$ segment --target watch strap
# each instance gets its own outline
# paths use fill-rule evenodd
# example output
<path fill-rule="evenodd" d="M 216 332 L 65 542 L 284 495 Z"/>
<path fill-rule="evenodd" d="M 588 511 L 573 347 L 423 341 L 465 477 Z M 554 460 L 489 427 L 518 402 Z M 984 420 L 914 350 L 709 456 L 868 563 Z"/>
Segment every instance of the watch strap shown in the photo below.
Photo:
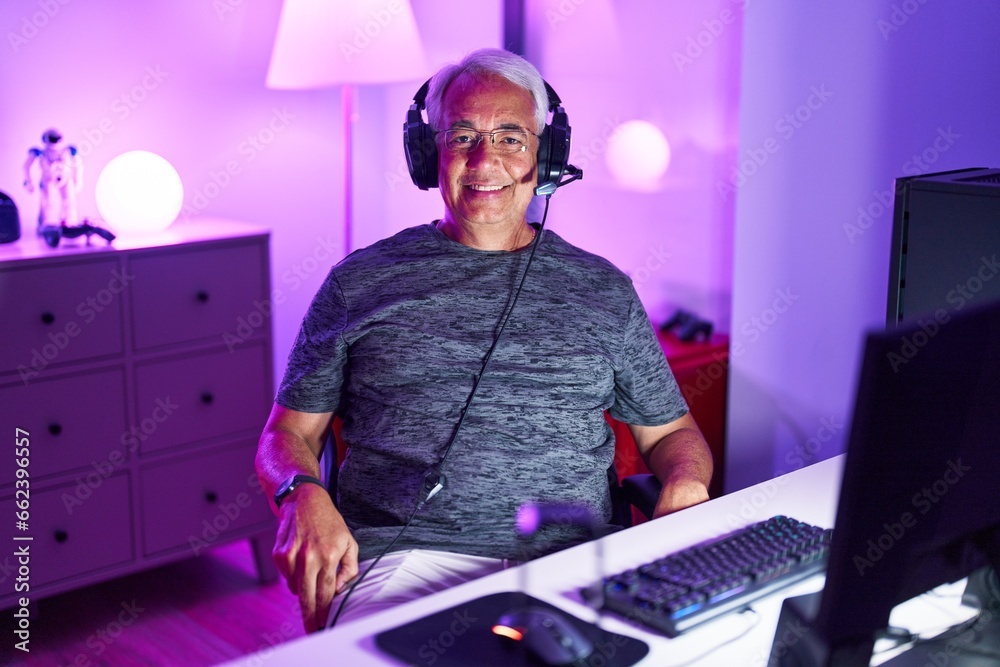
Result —
<path fill-rule="evenodd" d="M 276 493 L 274 497 L 275 505 L 280 508 L 281 502 L 297 488 L 304 484 L 309 483 L 318 485 L 326 489 L 326 485 L 319 479 L 310 475 L 300 474 L 296 474 L 281 485 Z"/>

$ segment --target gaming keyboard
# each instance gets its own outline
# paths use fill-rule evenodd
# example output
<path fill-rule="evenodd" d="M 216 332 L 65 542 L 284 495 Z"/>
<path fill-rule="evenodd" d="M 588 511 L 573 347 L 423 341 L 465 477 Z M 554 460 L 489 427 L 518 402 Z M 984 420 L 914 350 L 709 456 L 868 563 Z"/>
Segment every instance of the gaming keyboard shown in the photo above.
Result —
<path fill-rule="evenodd" d="M 744 608 L 752 601 L 825 570 L 833 530 L 810 525 L 785 516 L 776 517 L 746 526 L 733 532 L 671 554 L 643 565 L 603 579 L 603 607 L 673 637 L 697 625 L 726 613 Z"/>

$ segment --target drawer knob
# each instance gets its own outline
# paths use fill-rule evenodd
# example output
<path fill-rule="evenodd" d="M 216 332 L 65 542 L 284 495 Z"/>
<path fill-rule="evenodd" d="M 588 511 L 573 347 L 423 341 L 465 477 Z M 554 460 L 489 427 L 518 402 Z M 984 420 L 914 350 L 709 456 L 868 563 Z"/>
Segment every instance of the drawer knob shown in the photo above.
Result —
<path fill-rule="evenodd" d="M 44 324 L 49 325 L 55 321 L 55 317 L 53 313 L 45 311 L 41 316 L 41 320 Z"/>
<path fill-rule="evenodd" d="M 197 300 L 202 303 L 208 302 L 209 298 L 209 293 L 204 290 L 199 290 L 196 295 Z"/>
<path fill-rule="evenodd" d="M 201 394 L 200 399 L 203 404 L 208 405 L 212 404 L 214 401 L 214 395 L 210 392 L 205 392 Z"/>
<path fill-rule="evenodd" d="M 205 500 L 209 503 L 216 503 L 218 500 L 218 496 L 216 492 L 212 491 L 207 491 L 205 494 Z"/>
<path fill-rule="evenodd" d="M 48 425 L 48 430 L 52 436 L 58 436 L 62 431 L 62 426 L 57 422 L 53 422 Z"/>
<path fill-rule="evenodd" d="M 54 538 L 56 542 L 61 544 L 66 542 L 68 539 L 68 533 L 62 529 L 54 531 Z"/>

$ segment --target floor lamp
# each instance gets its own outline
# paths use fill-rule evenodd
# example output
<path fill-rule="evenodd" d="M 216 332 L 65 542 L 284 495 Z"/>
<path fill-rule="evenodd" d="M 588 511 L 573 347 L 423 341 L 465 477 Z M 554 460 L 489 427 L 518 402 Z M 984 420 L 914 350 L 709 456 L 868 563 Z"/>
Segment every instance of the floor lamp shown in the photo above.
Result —
<path fill-rule="evenodd" d="M 356 85 L 416 80 L 427 76 L 426 59 L 409 0 L 398 0 L 388 3 L 383 0 L 284 0 L 266 81 L 268 88 L 305 90 L 341 86 L 342 102 L 344 155 L 344 256 L 352 252 L 352 143 Z"/>

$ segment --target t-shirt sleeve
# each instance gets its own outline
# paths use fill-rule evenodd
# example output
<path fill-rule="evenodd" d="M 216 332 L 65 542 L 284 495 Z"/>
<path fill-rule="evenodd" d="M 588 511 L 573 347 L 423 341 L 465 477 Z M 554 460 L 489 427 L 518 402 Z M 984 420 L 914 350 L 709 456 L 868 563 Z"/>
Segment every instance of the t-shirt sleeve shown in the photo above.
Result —
<path fill-rule="evenodd" d="M 626 328 L 621 358 L 615 372 L 615 401 L 608 411 L 612 417 L 625 423 L 644 426 L 655 426 L 669 423 L 687 414 L 688 408 L 670 368 L 644 308 L 633 290 Z"/>
<path fill-rule="evenodd" d="M 276 403 L 284 407 L 302 412 L 317 413 L 336 412 L 340 404 L 344 382 L 344 368 L 346 361 L 347 346 L 343 335 L 347 320 L 347 307 L 338 281 L 332 270 L 315 296 L 304 318 L 296 340 L 290 353 L 285 373 L 275 399 Z"/>

